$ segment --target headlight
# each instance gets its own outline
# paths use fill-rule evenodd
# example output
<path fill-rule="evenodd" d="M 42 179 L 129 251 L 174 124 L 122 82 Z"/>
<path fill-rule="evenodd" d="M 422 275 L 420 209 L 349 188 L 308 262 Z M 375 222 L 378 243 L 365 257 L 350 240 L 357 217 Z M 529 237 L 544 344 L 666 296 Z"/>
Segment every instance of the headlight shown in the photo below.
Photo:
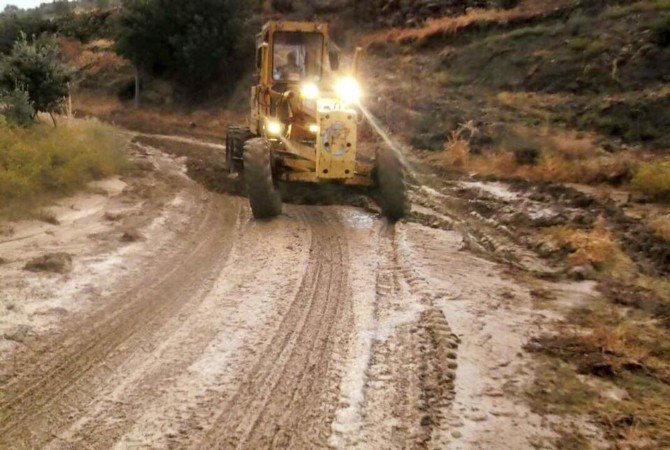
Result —
<path fill-rule="evenodd" d="M 313 100 L 318 98 L 319 94 L 319 89 L 317 85 L 313 83 L 306 83 L 302 85 L 301 90 L 301 96 L 306 99 Z"/>
<path fill-rule="evenodd" d="M 274 120 L 268 120 L 266 123 L 266 129 L 268 133 L 268 134 L 272 135 L 277 136 L 281 135 L 283 130 L 283 125 L 281 122 Z"/>
<path fill-rule="evenodd" d="M 309 131 L 314 134 L 317 134 L 319 131 L 319 125 L 317 124 L 310 124 L 308 127 Z"/>
<path fill-rule="evenodd" d="M 351 103 L 355 103 L 359 101 L 361 97 L 361 89 L 359 83 L 352 77 L 346 77 L 341 79 L 337 82 L 335 86 L 335 90 L 340 99 L 346 102 Z"/>

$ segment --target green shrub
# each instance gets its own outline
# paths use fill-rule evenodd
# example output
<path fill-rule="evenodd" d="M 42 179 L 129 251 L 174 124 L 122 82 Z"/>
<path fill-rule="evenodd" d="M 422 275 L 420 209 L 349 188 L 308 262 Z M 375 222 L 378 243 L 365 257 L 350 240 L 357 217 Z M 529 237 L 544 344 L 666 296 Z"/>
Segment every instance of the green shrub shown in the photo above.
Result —
<path fill-rule="evenodd" d="M 185 85 L 197 86 L 197 82 L 208 81 L 217 76 L 238 77 L 240 64 L 239 57 L 239 47 L 242 43 L 246 44 L 244 22 L 249 16 L 249 0 L 124 0 L 119 21 L 117 48 L 119 53 L 147 72 L 157 75 L 177 76 Z"/>
<path fill-rule="evenodd" d="M 658 20 L 652 27 L 652 36 L 655 43 L 661 47 L 666 47 L 670 46 L 670 15 Z"/>
<path fill-rule="evenodd" d="M 38 39 L 30 43 L 23 33 L 15 43 L 11 53 L 0 60 L 0 88 L 7 91 L 24 90 L 28 93 L 31 102 L 36 112 L 58 112 L 69 92 L 68 84 L 72 77 L 72 70 L 59 60 L 59 49 L 54 39 Z"/>
<path fill-rule="evenodd" d="M 35 115 L 35 111 L 30 101 L 29 94 L 24 90 L 16 89 L 7 93 L 0 93 L 0 115 L 4 116 L 10 123 L 22 126 L 27 126 L 31 124 Z"/>
<path fill-rule="evenodd" d="M 83 187 L 91 181 L 113 175 L 128 167 L 128 161 L 126 156 L 127 138 L 111 127 L 94 120 L 68 122 L 56 128 L 41 123 L 26 129 L 9 127 L 0 123 L 0 173 L 0 213 L 4 215 L 15 215 L 19 212 L 35 210 L 45 199 L 70 194 Z"/>
<path fill-rule="evenodd" d="M 497 6 L 504 9 L 512 9 L 516 7 L 520 2 L 520 0 L 497 0 Z"/>
<path fill-rule="evenodd" d="M 573 37 L 575 38 L 568 39 L 566 43 L 568 47 L 572 50 L 577 51 L 584 51 L 590 45 L 591 41 L 589 38 L 583 37 Z"/>
<path fill-rule="evenodd" d="M 643 193 L 657 199 L 670 199 L 670 159 L 666 159 L 668 160 L 645 163 L 640 166 L 632 181 L 633 187 Z"/>

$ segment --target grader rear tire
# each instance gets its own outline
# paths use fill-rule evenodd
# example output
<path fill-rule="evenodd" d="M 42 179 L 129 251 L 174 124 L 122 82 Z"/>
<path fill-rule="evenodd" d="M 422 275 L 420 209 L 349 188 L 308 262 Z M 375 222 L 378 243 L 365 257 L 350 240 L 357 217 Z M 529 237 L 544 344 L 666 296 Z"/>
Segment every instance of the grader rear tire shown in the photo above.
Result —
<path fill-rule="evenodd" d="M 375 180 L 378 188 L 380 205 L 384 216 L 391 222 L 395 222 L 401 219 L 407 215 L 409 211 L 409 205 L 405 182 L 405 174 L 402 162 L 396 153 L 388 148 L 378 150 L 377 154 L 375 172 Z"/>
<path fill-rule="evenodd" d="M 278 216 L 282 211 L 282 203 L 281 196 L 273 180 L 272 167 L 272 156 L 270 146 L 267 140 L 263 138 L 255 138 L 247 141 L 244 145 L 244 177 L 247 192 L 254 217 L 258 219 L 266 219 Z"/>

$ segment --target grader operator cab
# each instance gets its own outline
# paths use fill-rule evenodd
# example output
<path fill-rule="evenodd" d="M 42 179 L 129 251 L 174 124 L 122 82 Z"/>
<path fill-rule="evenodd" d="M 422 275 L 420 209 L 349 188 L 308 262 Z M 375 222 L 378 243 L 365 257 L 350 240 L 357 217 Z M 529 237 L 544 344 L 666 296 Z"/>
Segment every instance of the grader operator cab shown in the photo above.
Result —
<path fill-rule="evenodd" d="M 251 91 L 251 109 L 247 127 L 229 127 L 226 141 L 226 158 L 229 172 L 242 172 L 253 213 L 256 218 L 269 218 L 280 214 L 282 207 L 281 195 L 277 187 L 279 181 L 290 182 L 334 183 L 350 185 L 369 186 L 377 188 L 383 213 L 393 222 L 406 215 L 407 205 L 402 163 L 391 149 L 379 150 L 374 162 L 357 161 L 357 134 L 361 88 L 356 78 L 356 68 L 360 50 L 357 50 L 351 70 L 345 72 L 339 69 L 339 55 L 330 43 L 327 23 L 270 21 L 263 28 L 257 39 L 255 84 Z"/>

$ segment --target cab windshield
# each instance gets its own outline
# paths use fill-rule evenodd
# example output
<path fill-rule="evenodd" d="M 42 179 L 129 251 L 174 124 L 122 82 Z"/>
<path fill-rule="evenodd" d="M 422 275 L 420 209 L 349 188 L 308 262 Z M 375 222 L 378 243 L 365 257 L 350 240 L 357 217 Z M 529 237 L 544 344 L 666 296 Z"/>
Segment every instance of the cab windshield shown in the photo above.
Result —
<path fill-rule="evenodd" d="M 275 32 L 274 37 L 273 62 L 274 60 L 273 77 L 274 81 L 285 82 L 317 81 L 321 80 L 322 69 L 323 36 L 319 33 L 289 32 Z"/>

